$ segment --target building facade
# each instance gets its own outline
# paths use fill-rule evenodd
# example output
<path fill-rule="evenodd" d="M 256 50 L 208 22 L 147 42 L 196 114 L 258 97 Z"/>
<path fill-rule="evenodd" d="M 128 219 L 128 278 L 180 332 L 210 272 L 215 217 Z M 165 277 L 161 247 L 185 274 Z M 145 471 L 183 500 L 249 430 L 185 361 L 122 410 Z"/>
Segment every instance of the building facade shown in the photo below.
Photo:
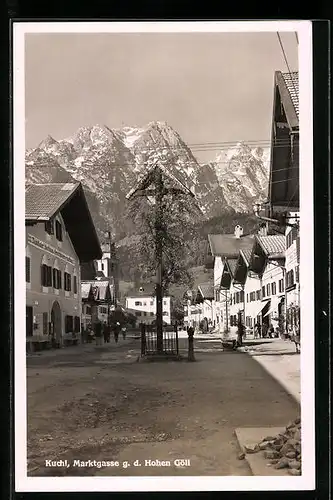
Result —
<path fill-rule="evenodd" d="M 128 292 L 126 299 L 126 309 L 131 311 L 137 317 L 137 324 L 143 323 L 150 324 L 156 322 L 156 297 L 154 294 L 154 285 L 148 284 L 147 285 L 143 285 L 134 290 Z M 164 296 L 162 305 L 163 317 L 163 322 L 169 325 L 171 324 L 171 298 L 168 296 Z"/>
<path fill-rule="evenodd" d="M 40 348 L 47 345 L 60 346 L 69 343 L 77 343 L 80 337 L 82 308 L 81 301 L 81 278 L 80 265 L 85 259 L 89 260 L 100 256 L 100 249 L 98 239 L 86 203 L 81 184 L 55 184 L 29 185 L 26 190 L 26 255 L 25 259 L 26 279 L 26 340 L 28 349 Z M 80 220 L 86 224 L 81 227 L 81 237 L 72 225 L 80 224 Z M 86 243 L 85 249 L 79 242 L 80 237 Z"/>

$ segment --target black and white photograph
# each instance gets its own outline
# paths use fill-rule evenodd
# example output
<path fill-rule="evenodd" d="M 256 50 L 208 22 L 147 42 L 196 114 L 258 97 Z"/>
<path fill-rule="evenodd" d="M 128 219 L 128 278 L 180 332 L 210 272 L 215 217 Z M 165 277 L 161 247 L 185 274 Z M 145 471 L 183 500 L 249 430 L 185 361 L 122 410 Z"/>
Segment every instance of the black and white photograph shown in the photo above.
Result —
<path fill-rule="evenodd" d="M 313 210 L 312 79 L 311 21 L 158 22 L 20 22 L 13 25 L 15 336 L 15 477 L 17 491 L 152 491 L 312 490 L 315 484 Z"/>

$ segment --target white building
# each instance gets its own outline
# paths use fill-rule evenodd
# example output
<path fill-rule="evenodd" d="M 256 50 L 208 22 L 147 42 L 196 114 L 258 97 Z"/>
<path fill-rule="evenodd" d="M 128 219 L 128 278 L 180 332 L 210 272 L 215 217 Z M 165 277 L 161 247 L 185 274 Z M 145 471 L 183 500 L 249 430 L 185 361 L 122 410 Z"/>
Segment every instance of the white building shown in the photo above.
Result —
<path fill-rule="evenodd" d="M 110 312 L 110 308 L 114 301 L 114 296 L 113 287 L 110 285 L 108 280 L 104 279 L 105 280 L 90 280 L 82 281 L 81 285 L 82 307 L 82 326 L 86 329 L 88 325 L 92 326 L 97 321 L 104 323 L 108 323 Z"/>
<path fill-rule="evenodd" d="M 156 321 L 156 306 L 155 285 L 151 284 L 144 284 L 136 289 L 129 291 L 126 298 L 126 309 L 130 310 L 137 318 L 137 323 L 151 324 Z M 169 325 L 171 324 L 171 298 L 168 296 L 163 297 L 163 322 Z"/>
<path fill-rule="evenodd" d="M 287 226 L 286 231 L 286 246 L 285 257 L 286 279 L 286 291 L 287 307 L 294 305 L 299 306 L 300 285 L 299 280 L 300 245 L 299 229 L 296 227 Z M 299 213 L 292 213 L 288 219 L 290 223 L 296 223 L 297 218 L 299 217 Z"/>
<path fill-rule="evenodd" d="M 264 326 L 272 325 L 276 330 L 280 322 L 284 322 L 285 310 L 285 235 L 276 235 L 260 236 L 256 235 L 253 251 L 251 257 L 250 270 L 259 276 L 261 283 L 261 301 L 266 304 L 261 311 L 261 321 Z"/>
<path fill-rule="evenodd" d="M 229 309 L 230 303 L 230 287 L 231 283 L 226 285 L 221 286 L 221 282 L 223 274 L 228 272 L 228 268 L 225 259 L 229 260 L 232 266 L 232 261 L 237 261 L 241 249 L 245 250 L 252 247 L 253 243 L 253 235 L 243 235 L 243 227 L 236 225 L 233 234 L 208 234 L 209 250 L 208 258 L 213 260 L 214 274 L 214 295 L 215 299 L 214 310 L 214 321 L 218 330 L 223 331 L 229 331 L 230 327 L 230 313 Z M 237 293 L 238 289 L 233 292 Z M 227 273 L 225 278 L 227 279 Z M 233 313 L 235 308 L 234 306 Z"/>
<path fill-rule="evenodd" d="M 44 345 L 61 345 L 78 341 L 81 329 L 81 276 L 80 267 L 82 263 L 89 262 L 101 256 L 101 250 L 82 187 L 80 183 L 53 184 L 37 184 L 27 186 L 25 195 L 26 209 L 25 217 L 26 235 L 26 340 L 28 349 L 37 349 Z"/>

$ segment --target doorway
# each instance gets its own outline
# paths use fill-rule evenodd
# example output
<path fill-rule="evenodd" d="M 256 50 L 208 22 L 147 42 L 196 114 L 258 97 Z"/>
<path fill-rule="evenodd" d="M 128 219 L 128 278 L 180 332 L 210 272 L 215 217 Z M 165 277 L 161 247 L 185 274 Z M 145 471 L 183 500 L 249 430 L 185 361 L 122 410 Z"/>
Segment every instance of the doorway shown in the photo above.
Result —
<path fill-rule="evenodd" d="M 33 334 L 33 310 L 32 306 L 26 306 L 26 335 L 27 337 L 31 337 Z"/>
<path fill-rule="evenodd" d="M 53 304 L 51 312 L 52 333 L 56 343 L 60 345 L 62 337 L 62 318 L 61 311 L 59 303 L 56 300 Z"/>

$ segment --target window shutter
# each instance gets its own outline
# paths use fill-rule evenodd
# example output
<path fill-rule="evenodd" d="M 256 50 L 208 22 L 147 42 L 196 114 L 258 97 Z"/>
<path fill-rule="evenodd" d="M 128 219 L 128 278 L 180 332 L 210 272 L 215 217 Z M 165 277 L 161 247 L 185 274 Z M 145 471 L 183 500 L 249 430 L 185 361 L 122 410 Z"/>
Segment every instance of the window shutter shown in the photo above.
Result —
<path fill-rule="evenodd" d="M 28 257 L 27 256 L 25 261 L 26 263 L 26 282 L 29 283 L 30 283 L 30 258 Z"/>

